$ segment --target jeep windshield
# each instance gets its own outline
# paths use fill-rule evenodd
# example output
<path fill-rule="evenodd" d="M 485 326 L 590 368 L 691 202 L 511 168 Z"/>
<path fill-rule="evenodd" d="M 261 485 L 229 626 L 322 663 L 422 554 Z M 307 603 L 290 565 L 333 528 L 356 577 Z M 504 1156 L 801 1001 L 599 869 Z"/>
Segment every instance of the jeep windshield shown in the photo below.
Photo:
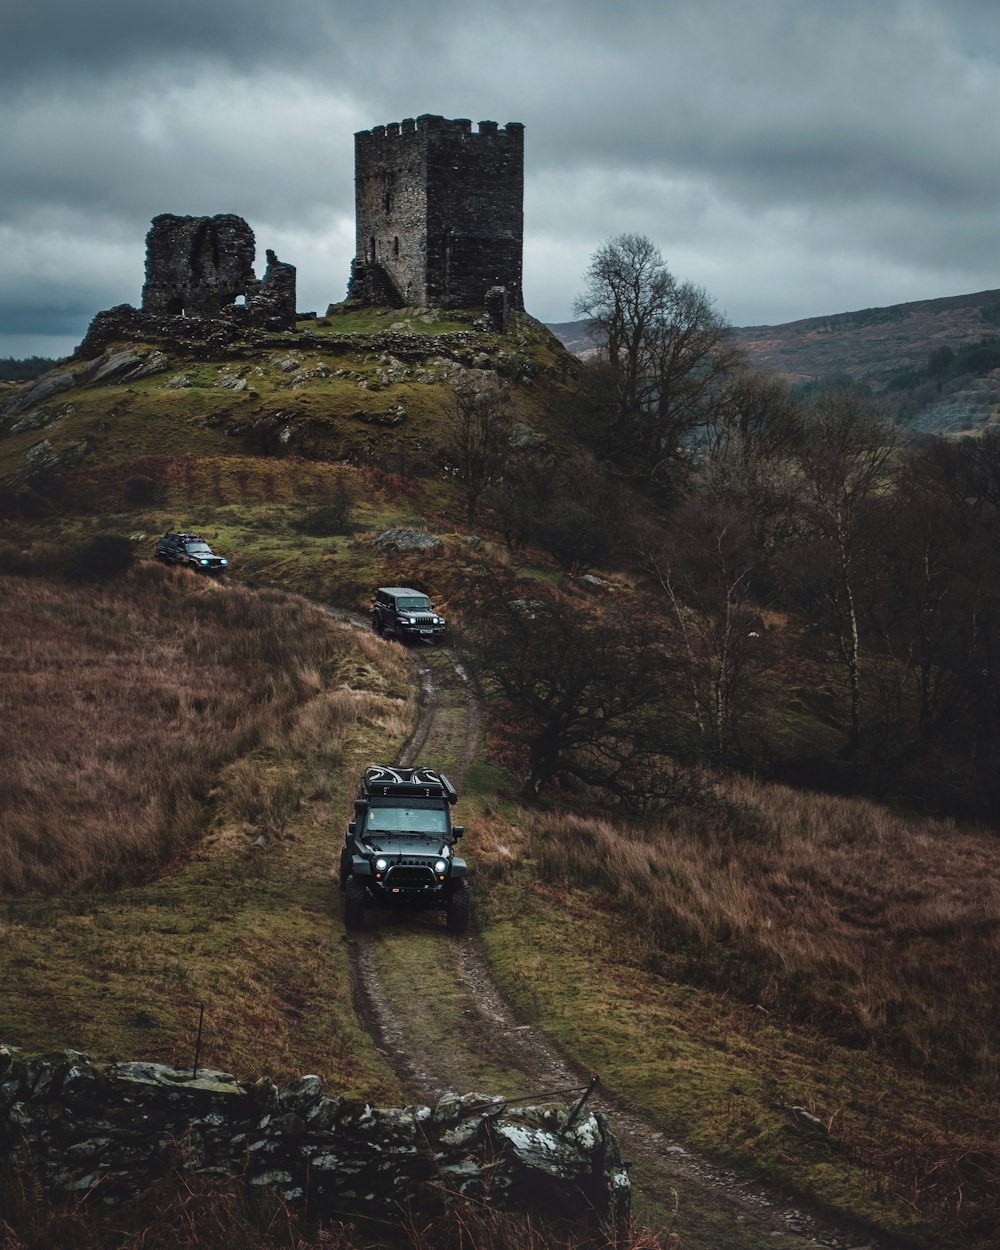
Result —
<path fill-rule="evenodd" d="M 429 599 L 425 596 L 409 596 L 407 597 L 399 597 L 396 601 L 397 608 L 402 611 L 431 611 L 431 605 Z"/>
<path fill-rule="evenodd" d="M 213 554 L 209 545 L 202 541 L 200 542 L 188 542 L 184 544 L 184 548 L 187 553 L 195 555 L 209 555 Z"/>
<path fill-rule="evenodd" d="M 448 835 L 448 823 L 447 812 L 440 808 L 406 807 L 397 806 L 385 807 L 371 806 L 368 812 L 365 828 L 366 833 L 407 833 Z"/>

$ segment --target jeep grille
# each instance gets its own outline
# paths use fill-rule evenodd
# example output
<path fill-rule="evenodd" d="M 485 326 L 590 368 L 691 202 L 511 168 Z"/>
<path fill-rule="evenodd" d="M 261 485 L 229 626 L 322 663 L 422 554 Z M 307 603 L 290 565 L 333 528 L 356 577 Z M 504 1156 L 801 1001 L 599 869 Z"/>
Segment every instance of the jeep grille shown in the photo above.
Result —
<path fill-rule="evenodd" d="M 387 870 L 385 881 L 387 886 L 399 888 L 419 888 L 436 885 L 437 881 L 431 865 L 424 861 L 414 860 L 404 861 L 391 867 Z"/>

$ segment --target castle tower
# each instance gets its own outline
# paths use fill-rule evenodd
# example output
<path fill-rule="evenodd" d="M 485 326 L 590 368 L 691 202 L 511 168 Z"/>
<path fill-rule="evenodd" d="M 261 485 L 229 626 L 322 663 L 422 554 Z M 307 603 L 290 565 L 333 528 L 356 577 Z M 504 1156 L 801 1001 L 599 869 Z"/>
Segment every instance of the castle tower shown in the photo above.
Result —
<path fill-rule="evenodd" d="M 522 309 L 523 171 L 523 124 L 509 123 L 501 129 L 495 122 L 481 121 L 475 133 L 470 120 L 424 115 L 355 134 L 356 250 L 349 293 L 367 304 L 450 308 L 483 307 L 488 289 L 504 287 L 510 308 Z"/>

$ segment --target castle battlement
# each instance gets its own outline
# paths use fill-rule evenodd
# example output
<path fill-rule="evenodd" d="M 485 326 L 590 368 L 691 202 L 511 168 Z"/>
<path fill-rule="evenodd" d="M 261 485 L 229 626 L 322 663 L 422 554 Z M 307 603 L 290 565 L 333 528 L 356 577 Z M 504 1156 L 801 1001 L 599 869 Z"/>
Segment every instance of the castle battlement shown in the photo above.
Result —
<path fill-rule="evenodd" d="M 505 135 L 511 138 L 523 140 L 524 124 L 514 122 L 508 123 L 501 129 L 496 121 L 484 120 L 479 122 L 477 131 L 473 131 L 471 118 L 448 119 L 438 115 L 423 114 L 416 118 L 406 118 L 399 122 L 392 122 L 356 132 L 356 140 L 370 139 L 383 140 L 430 132 L 441 133 L 449 131 L 472 137 Z"/>
<path fill-rule="evenodd" d="M 502 286 L 511 308 L 523 308 L 521 289 L 523 222 L 523 124 L 511 122 L 501 128 L 495 121 L 480 121 L 475 132 L 471 119 L 424 114 L 355 133 L 355 167 L 357 244 L 350 293 L 368 303 L 452 307 L 482 307 L 488 290 Z"/>

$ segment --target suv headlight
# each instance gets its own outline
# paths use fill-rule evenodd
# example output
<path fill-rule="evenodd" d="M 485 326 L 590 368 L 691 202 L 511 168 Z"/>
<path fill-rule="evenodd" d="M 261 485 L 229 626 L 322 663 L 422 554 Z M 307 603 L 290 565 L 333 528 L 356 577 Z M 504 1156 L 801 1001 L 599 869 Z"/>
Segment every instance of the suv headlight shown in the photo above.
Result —
<path fill-rule="evenodd" d="M 381 872 L 385 871 L 388 866 L 388 861 L 383 857 L 379 857 L 374 861 L 374 865 L 377 870 Z"/>
<path fill-rule="evenodd" d="M 448 868 L 447 861 L 440 859 L 435 862 L 434 869 L 435 873 L 440 874 L 444 873 Z"/>

